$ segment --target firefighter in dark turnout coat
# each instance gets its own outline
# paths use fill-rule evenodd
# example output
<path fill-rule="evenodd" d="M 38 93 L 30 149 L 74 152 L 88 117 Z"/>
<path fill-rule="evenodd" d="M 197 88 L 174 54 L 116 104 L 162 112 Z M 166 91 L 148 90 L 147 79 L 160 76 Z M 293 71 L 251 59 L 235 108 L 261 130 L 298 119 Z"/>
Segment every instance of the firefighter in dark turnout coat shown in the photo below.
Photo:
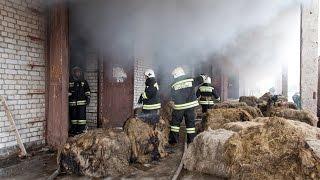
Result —
<path fill-rule="evenodd" d="M 206 78 L 205 76 L 200 76 L 196 78 L 188 78 L 185 74 L 184 70 L 180 67 L 177 67 L 172 73 L 174 80 L 173 84 L 171 86 L 171 97 L 174 103 L 174 109 L 172 113 L 171 129 L 169 136 L 169 144 L 173 145 L 177 143 L 179 139 L 180 124 L 185 117 L 186 128 L 187 132 L 187 143 L 191 143 L 196 135 L 195 122 L 195 115 L 194 108 L 199 105 L 196 95 L 196 90 L 195 92 L 196 87 L 203 83 Z"/>
<path fill-rule="evenodd" d="M 156 81 L 154 71 L 150 69 L 147 69 L 144 74 L 146 79 L 145 86 L 145 90 L 141 95 L 139 99 L 138 104 L 143 104 L 142 109 L 142 114 L 138 115 L 141 119 L 143 119 L 152 123 L 157 123 L 158 120 L 159 122 L 159 117 L 158 112 L 161 107 L 159 92 L 159 87 Z"/>
<path fill-rule="evenodd" d="M 89 86 L 87 82 L 84 78 L 83 74 L 80 68 L 75 66 L 72 70 L 72 75 L 70 76 L 69 83 L 69 111 L 71 128 L 70 129 L 70 133 L 73 135 L 79 134 L 83 133 L 86 129 L 87 120 L 86 119 L 86 107 L 90 102 L 90 96 L 91 94 Z"/>
<path fill-rule="evenodd" d="M 211 78 L 209 77 L 208 76 L 204 83 L 199 88 L 196 94 L 199 99 L 199 104 L 200 104 L 202 108 L 202 112 L 205 113 L 209 110 L 207 109 L 211 109 L 214 104 L 214 100 L 219 101 L 220 99 L 219 95 L 217 93 L 211 83 Z"/>

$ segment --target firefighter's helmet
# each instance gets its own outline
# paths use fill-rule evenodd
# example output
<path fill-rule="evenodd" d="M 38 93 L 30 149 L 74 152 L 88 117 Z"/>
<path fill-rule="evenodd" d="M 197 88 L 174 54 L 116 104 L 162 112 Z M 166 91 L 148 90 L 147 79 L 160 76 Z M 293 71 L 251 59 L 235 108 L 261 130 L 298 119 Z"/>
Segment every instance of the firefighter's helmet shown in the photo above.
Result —
<path fill-rule="evenodd" d="M 172 74 L 175 79 L 176 78 L 180 77 L 185 75 L 185 73 L 182 67 L 178 67 L 176 68 L 172 71 Z"/>
<path fill-rule="evenodd" d="M 151 78 L 155 78 L 155 74 L 153 70 L 151 69 L 147 69 L 144 74 L 146 77 Z"/>
<path fill-rule="evenodd" d="M 81 72 L 82 72 L 82 69 L 78 66 L 76 66 L 72 68 L 72 72 L 74 72 L 78 70 Z"/>
<path fill-rule="evenodd" d="M 204 81 L 204 83 L 211 84 L 212 82 L 210 77 L 207 77 Z"/>

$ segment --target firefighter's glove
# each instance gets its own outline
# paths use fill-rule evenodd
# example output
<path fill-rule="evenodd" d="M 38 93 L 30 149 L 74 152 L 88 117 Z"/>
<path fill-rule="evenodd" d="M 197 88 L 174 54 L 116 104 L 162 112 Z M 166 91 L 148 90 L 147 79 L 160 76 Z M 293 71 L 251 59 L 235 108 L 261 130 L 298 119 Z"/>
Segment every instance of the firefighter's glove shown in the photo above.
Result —
<path fill-rule="evenodd" d="M 86 98 L 86 105 L 89 105 L 90 103 L 90 98 Z"/>
<path fill-rule="evenodd" d="M 138 101 L 138 104 L 142 104 L 143 100 L 143 98 L 141 94 Z"/>

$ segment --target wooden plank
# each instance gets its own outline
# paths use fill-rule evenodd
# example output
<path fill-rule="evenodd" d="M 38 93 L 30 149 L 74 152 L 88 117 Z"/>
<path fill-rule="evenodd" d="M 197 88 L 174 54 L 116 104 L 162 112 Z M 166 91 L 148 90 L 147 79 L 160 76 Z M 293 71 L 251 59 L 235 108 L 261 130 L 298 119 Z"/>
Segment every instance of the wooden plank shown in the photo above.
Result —
<path fill-rule="evenodd" d="M 15 131 L 16 139 L 21 151 L 21 155 L 24 156 L 28 155 L 27 154 L 26 150 L 22 141 L 21 137 L 17 128 L 11 112 L 9 109 L 9 107 L 6 100 L 1 96 L 0 97 L 0 103 L 1 101 L 3 105 L 8 119 L 10 123 L 10 126 L 13 131 Z"/>
<path fill-rule="evenodd" d="M 47 143 L 55 149 L 59 148 L 59 147 L 65 143 L 68 137 L 68 92 L 69 68 L 69 39 L 68 32 L 69 34 L 68 23 L 68 9 L 65 3 L 58 0 L 56 0 L 57 2 L 53 5 L 49 11 L 49 33 L 48 31 L 49 41 L 48 55 L 49 60 L 48 67 L 48 75 L 49 79 L 48 86 L 48 106 L 47 131 L 46 135 Z"/>

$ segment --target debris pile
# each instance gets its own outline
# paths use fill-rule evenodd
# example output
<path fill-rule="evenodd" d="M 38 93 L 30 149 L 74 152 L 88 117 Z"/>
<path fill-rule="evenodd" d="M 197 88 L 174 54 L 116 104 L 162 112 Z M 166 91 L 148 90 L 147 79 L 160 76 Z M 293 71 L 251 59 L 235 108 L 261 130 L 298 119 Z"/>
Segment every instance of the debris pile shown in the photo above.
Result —
<path fill-rule="evenodd" d="M 152 161 L 157 160 L 167 155 L 164 149 L 165 144 L 168 140 L 167 139 L 167 135 L 163 133 L 162 125 L 152 125 L 146 123 L 139 119 L 135 118 L 132 118 L 127 120 L 124 126 L 124 131 L 128 136 L 131 143 L 132 152 L 131 153 L 131 162 L 140 163 L 142 164 L 149 163 Z"/>
<path fill-rule="evenodd" d="M 130 141 L 126 134 L 122 132 L 116 130 L 108 129 L 96 129 L 70 139 L 64 146 L 60 153 L 60 165 L 63 171 L 72 174 L 83 175 L 97 178 L 109 176 L 120 176 L 132 171 L 131 167 L 129 165 L 129 161 L 131 149 Z"/>
<path fill-rule="evenodd" d="M 248 122 L 235 122 L 224 124 L 223 129 L 205 131 L 197 136 L 194 141 L 189 147 L 184 158 L 183 162 L 185 166 L 189 171 L 193 171 L 210 174 L 221 177 L 233 179 L 320 179 L 320 157 L 319 159 L 320 149 L 319 130 L 305 123 L 276 117 L 269 117 L 267 118 L 258 118 Z"/>

